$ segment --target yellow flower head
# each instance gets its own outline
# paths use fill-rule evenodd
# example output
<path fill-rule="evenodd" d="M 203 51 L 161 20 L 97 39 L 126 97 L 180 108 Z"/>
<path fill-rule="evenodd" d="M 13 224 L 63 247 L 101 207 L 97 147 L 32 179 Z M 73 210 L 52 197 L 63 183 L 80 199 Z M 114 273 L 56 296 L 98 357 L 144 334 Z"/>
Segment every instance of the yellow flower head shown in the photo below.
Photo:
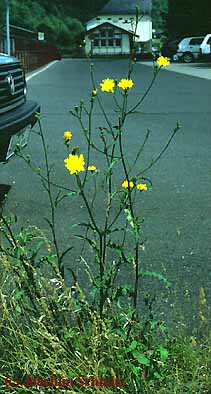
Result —
<path fill-rule="evenodd" d="M 109 78 L 105 79 L 100 83 L 101 89 L 104 92 L 114 93 L 115 81 L 112 79 Z"/>
<path fill-rule="evenodd" d="M 124 188 L 128 188 L 128 186 L 131 188 L 135 187 L 134 186 L 134 182 L 133 181 L 129 181 L 129 183 L 126 179 L 122 184 L 123 189 Z"/>
<path fill-rule="evenodd" d="M 85 163 L 83 154 L 77 155 L 70 154 L 64 161 L 66 167 L 70 173 L 71 174 L 79 173 L 80 172 L 84 171 L 84 169 Z"/>
<path fill-rule="evenodd" d="M 64 137 L 65 141 L 70 141 L 72 138 L 72 132 L 67 130 L 67 131 L 64 132 Z"/>
<path fill-rule="evenodd" d="M 88 171 L 95 171 L 98 169 L 93 165 L 89 165 L 91 166 L 88 166 L 87 170 L 88 168 Z"/>
<path fill-rule="evenodd" d="M 162 67 L 166 67 L 166 66 L 170 65 L 170 61 L 169 58 L 162 56 L 160 56 L 157 60 L 157 62 L 158 66 Z"/>
<path fill-rule="evenodd" d="M 96 90 L 92 90 L 92 95 L 94 98 L 97 94 L 98 89 L 94 89 Z"/>
<path fill-rule="evenodd" d="M 147 189 L 147 185 L 146 184 L 142 184 L 140 183 L 136 185 L 136 188 L 141 191 L 146 191 Z"/>
<path fill-rule="evenodd" d="M 119 87 L 124 90 L 127 90 L 132 88 L 134 84 L 134 82 L 130 79 L 121 79 L 119 83 L 118 82 L 118 87 Z"/>

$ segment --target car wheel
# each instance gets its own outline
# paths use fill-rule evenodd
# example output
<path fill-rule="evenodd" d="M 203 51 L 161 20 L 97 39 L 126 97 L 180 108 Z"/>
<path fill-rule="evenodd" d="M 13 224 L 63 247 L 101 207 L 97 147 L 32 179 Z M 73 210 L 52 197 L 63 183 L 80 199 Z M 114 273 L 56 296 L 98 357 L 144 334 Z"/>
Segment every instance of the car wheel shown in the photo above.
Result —
<path fill-rule="evenodd" d="M 183 54 L 183 62 L 188 63 L 190 63 L 194 61 L 194 57 L 193 56 L 190 52 L 187 52 Z"/>

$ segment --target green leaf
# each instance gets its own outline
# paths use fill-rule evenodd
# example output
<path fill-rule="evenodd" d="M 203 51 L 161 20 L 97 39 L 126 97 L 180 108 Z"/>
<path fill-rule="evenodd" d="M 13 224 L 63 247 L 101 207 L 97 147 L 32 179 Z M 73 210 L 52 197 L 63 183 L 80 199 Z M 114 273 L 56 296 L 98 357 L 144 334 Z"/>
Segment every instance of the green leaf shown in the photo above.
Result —
<path fill-rule="evenodd" d="M 164 282 L 167 287 L 171 287 L 171 282 L 168 281 L 163 275 L 153 271 L 140 271 L 138 276 L 141 277 L 148 276 L 153 277 L 159 280 Z"/>
<path fill-rule="evenodd" d="M 130 351 L 132 351 L 136 349 L 137 345 L 138 344 L 136 340 L 133 340 L 130 345 L 129 348 Z"/>
<path fill-rule="evenodd" d="M 126 213 L 126 218 L 130 225 L 134 228 L 134 221 L 132 217 L 131 212 L 129 209 L 124 209 L 125 215 Z"/>
<path fill-rule="evenodd" d="M 106 172 L 106 182 L 112 174 L 113 167 L 114 167 L 119 160 L 120 159 L 113 159 L 111 163 Z"/>
<path fill-rule="evenodd" d="M 160 360 L 163 362 L 164 362 L 168 359 L 169 353 L 167 349 L 162 347 L 163 346 L 159 347 L 160 356 Z"/>
<path fill-rule="evenodd" d="M 64 334 L 64 339 L 68 340 L 68 339 L 76 337 L 76 336 L 78 333 L 76 329 L 71 329 L 71 328 L 66 332 Z"/>
<path fill-rule="evenodd" d="M 164 379 L 163 378 L 158 372 L 154 372 L 153 374 L 155 378 L 159 379 L 160 380 Z"/>
<path fill-rule="evenodd" d="M 133 366 L 132 369 L 133 372 L 135 376 L 141 375 L 140 374 L 140 367 L 137 367 Z"/>
<path fill-rule="evenodd" d="M 17 300 L 21 299 L 24 294 L 24 291 L 23 290 L 19 290 L 15 292 L 15 299 Z"/>
<path fill-rule="evenodd" d="M 16 305 L 15 310 L 17 314 L 21 314 L 21 309 L 19 305 Z"/>
<path fill-rule="evenodd" d="M 133 351 L 133 357 L 141 364 L 146 366 L 150 366 L 150 361 L 144 354 L 140 353 L 137 351 Z"/>
<path fill-rule="evenodd" d="M 79 192 L 75 191 L 72 191 L 68 193 L 67 192 L 67 196 L 72 196 L 79 195 Z"/>

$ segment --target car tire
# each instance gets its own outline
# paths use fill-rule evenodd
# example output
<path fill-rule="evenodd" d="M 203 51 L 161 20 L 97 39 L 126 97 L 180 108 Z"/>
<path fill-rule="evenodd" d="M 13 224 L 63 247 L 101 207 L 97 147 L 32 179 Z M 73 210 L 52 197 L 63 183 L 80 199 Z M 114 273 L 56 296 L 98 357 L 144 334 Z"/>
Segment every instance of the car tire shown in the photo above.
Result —
<path fill-rule="evenodd" d="M 187 52 L 185 53 L 184 53 L 182 58 L 184 63 L 190 63 L 194 61 L 194 57 L 192 53 L 191 52 Z"/>

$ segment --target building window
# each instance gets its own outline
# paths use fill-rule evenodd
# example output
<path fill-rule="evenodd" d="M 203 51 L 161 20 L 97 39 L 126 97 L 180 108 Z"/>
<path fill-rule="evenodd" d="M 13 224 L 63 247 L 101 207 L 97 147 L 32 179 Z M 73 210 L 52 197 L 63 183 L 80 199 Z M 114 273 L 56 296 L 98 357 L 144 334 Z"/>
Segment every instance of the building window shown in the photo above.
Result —
<path fill-rule="evenodd" d="M 110 27 L 106 28 L 104 28 L 94 34 L 93 46 L 96 47 L 121 47 L 122 41 L 121 33 L 119 31 L 115 31 L 115 29 Z"/>
<path fill-rule="evenodd" d="M 102 29 L 100 32 L 101 37 L 106 37 L 107 35 L 107 30 L 106 29 Z"/>
<path fill-rule="evenodd" d="M 114 37 L 114 29 L 110 28 L 107 30 L 107 33 L 108 37 Z"/>
<path fill-rule="evenodd" d="M 101 45 L 102 47 L 106 47 L 107 45 L 107 40 L 105 39 L 101 39 Z"/>
<path fill-rule="evenodd" d="M 94 44 L 95 48 L 96 46 L 100 46 L 100 40 L 98 39 L 94 39 Z"/>
<path fill-rule="evenodd" d="M 96 20 L 101 20 L 101 18 L 99 17 L 97 17 Z"/>
<path fill-rule="evenodd" d="M 116 44 L 117 47 L 121 47 L 121 39 L 119 38 L 115 40 Z"/>
<path fill-rule="evenodd" d="M 108 46 L 112 47 L 113 45 L 114 47 L 114 40 L 113 39 L 109 39 L 108 42 Z"/>

